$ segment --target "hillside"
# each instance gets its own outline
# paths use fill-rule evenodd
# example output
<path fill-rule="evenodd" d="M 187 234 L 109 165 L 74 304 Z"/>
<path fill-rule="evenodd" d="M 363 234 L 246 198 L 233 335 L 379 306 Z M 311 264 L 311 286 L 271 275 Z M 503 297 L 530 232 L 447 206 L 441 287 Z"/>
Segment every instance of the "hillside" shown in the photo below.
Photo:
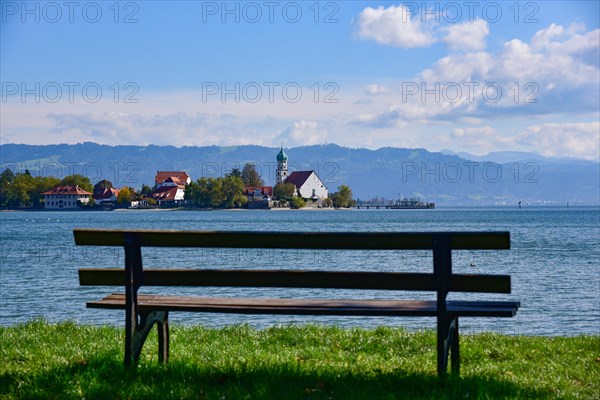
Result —
<path fill-rule="evenodd" d="M 417 197 L 443 205 L 472 205 L 517 204 L 520 200 L 524 204 L 600 204 L 600 164 L 583 160 L 553 159 L 524 153 L 521 161 L 513 154 L 503 158 L 496 154 L 492 158 L 499 161 L 467 159 L 455 154 L 434 153 L 424 149 L 384 148 L 376 150 L 348 148 L 331 144 L 287 149 L 290 170 L 314 169 L 332 192 L 341 184 L 349 185 L 355 196 L 361 199 L 380 197 L 394 199 L 400 196 Z M 152 185 L 156 170 L 185 170 L 195 179 L 204 176 L 220 176 L 249 162 L 255 163 L 267 184 L 274 184 L 277 148 L 253 146 L 218 147 L 128 146 L 111 146 L 92 143 L 73 144 L 37 145 L 5 144 L 0 146 L 0 165 L 3 171 L 7 167 L 16 172 L 23 172 L 27 167 L 33 175 L 53 175 L 61 178 L 72 173 L 85 174 L 94 182 L 104 179 L 111 180 L 115 186 L 126 186 L 140 187 L 144 184 Z"/>

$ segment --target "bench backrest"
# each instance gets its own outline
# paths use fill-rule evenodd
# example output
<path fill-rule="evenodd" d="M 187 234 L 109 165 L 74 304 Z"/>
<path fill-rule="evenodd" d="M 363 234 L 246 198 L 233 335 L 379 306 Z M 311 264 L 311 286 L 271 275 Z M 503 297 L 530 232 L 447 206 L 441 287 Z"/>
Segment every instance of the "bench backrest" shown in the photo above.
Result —
<path fill-rule="evenodd" d="M 125 248 L 125 268 L 84 268 L 79 270 L 80 285 L 132 285 L 135 292 L 141 285 L 148 286 L 226 286 L 327 288 L 438 291 L 438 299 L 444 298 L 449 291 L 501 293 L 511 293 L 510 275 L 452 274 L 452 250 L 505 250 L 510 248 L 510 236 L 508 232 L 331 232 L 248 232 L 226 231 L 169 231 L 74 229 L 76 245 L 105 246 L 117 246 Z M 217 248 L 372 250 L 428 250 L 433 252 L 433 273 L 357 272 L 344 272 L 288 270 L 168 269 L 142 269 L 141 247 L 194 247 Z"/>
<path fill-rule="evenodd" d="M 118 230 L 96 229 L 73 229 L 76 245 L 107 246 L 126 246 L 134 244 L 144 247 L 189 247 L 244 248 L 295 249 L 398 250 L 434 250 L 441 247 L 453 250 L 503 250 L 510 249 L 510 232 L 259 232 L 237 231 L 192 231 L 170 230 Z"/>

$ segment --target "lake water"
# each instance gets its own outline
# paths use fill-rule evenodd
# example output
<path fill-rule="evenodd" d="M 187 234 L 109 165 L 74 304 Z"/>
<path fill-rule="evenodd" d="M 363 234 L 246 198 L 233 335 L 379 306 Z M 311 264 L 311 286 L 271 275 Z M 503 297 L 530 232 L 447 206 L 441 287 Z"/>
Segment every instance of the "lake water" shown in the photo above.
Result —
<path fill-rule="evenodd" d="M 600 334 L 600 211 L 597 207 L 533 208 L 466 208 L 422 210 L 274 211 L 218 211 L 204 212 L 182 211 L 46 212 L 0 212 L 0 324 L 9 325 L 27 321 L 40 316 L 52 322 L 72 320 L 82 323 L 123 325 L 124 311 L 85 309 L 85 302 L 96 299 L 114 289 L 105 287 L 79 287 L 77 273 L 79 267 L 122 267 L 124 262 L 122 249 L 74 246 L 72 232 L 75 227 L 139 229 L 329 231 L 510 231 L 512 247 L 510 251 L 454 251 L 454 271 L 462 273 L 491 273 L 512 275 L 512 295 L 452 294 L 450 298 L 490 298 L 519 300 L 522 306 L 515 318 L 462 318 L 461 327 L 468 332 L 494 331 L 512 334 L 557 335 Z M 158 267 L 300 268 L 338 270 L 431 272 L 433 267 L 430 252 L 384 251 L 375 252 L 347 251 L 169 249 L 143 249 L 144 265 Z M 261 327 L 275 324 L 312 322 L 352 326 L 370 327 L 380 325 L 404 326 L 412 330 L 436 327 L 434 318 L 252 316 L 217 314 L 171 313 L 171 323 L 199 323 L 216 326 L 242 322 Z M 359 296 L 366 298 L 414 298 L 433 299 L 434 293 L 405 292 L 266 289 L 194 288 L 189 293 L 240 296 L 308 296 L 316 298 Z"/>

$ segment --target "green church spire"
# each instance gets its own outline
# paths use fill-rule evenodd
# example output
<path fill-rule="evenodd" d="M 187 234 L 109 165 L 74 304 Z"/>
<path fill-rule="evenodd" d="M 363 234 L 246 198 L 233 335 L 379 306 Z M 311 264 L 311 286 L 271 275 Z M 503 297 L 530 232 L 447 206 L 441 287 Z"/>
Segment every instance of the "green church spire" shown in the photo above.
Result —
<path fill-rule="evenodd" d="M 281 149 L 277 156 L 277 161 L 286 161 L 288 158 L 287 154 L 284 151 L 282 146 Z"/>

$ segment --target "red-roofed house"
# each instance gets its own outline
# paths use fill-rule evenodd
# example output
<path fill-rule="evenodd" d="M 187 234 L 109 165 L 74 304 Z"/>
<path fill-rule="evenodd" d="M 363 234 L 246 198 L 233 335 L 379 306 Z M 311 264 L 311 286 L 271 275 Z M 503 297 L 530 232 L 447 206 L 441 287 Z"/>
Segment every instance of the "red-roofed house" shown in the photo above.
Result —
<path fill-rule="evenodd" d="M 243 195 L 247 196 L 248 201 L 247 205 L 249 209 L 269 209 L 269 202 L 271 201 L 273 194 L 273 187 L 269 186 L 246 186 L 243 190 Z"/>
<path fill-rule="evenodd" d="M 157 174 L 155 178 L 155 189 L 151 196 L 157 201 L 159 206 L 174 206 L 180 204 L 184 201 L 185 185 L 191 183 L 191 179 L 187 173 L 182 171 L 157 171 Z"/>
<path fill-rule="evenodd" d="M 119 190 L 114 188 L 103 188 L 105 189 L 95 190 L 92 196 L 97 204 L 108 203 L 116 203 L 119 192 Z"/>
<path fill-rule="evenodd" d="M 266 200 L 271 200 L 273 193 L 273 187 L 269 186 L 246 186 L 243 190 L 243 194 L 248 197 L 249 202 L 253 200 L 259 201 Z"/>
<path fill-rule="evenodd" d="M 93 193 L 83 190 L 78 186 L 59 186 L 43 193 L 44 199 L 44 208 L 49 209 L 77 209 L 78 207 L 77 201 L 88 204 L 91 195 Z"/>
<path fill-rule="evenodd" d="M 170 186 L 174 186 L 172 184 L 174 182 L 180 185 L 184 186 L 187 184 L 191 183 L 191 179 L 189 175 L 184 171 L 157 171 L 155 178 L 155 187 L 157 188 L 161 186 L 167 182 L 167 181 L 171 182 Z"/>
<path fill-rule="evenodd" d="M 159 206 L 175 205 L 180 202 L 184 200 L 184 190 L 177 186 L 161 186 L 152 193 L 152 198 L 156 200 Z"/>

